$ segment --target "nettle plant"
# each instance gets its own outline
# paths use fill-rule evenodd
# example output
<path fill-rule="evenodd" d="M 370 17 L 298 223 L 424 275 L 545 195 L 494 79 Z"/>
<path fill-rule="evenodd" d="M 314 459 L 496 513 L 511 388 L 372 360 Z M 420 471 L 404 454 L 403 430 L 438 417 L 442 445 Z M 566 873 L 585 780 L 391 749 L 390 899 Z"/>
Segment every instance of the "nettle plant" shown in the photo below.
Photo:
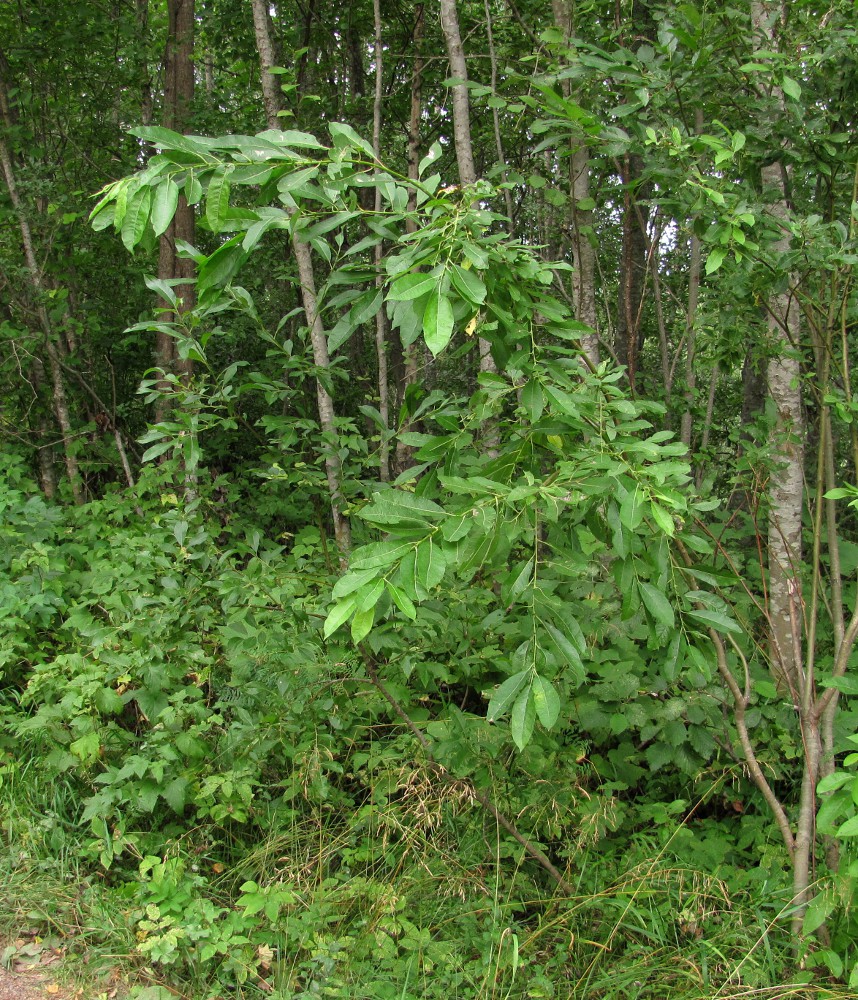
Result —
<path fill-rule="evenodd" d="M 433 356 L 445 350 L 459 331 L 466 351 L 475 334 L 489 341 L 499 372 L 484 372 L 466 406 L 434 404 L 421 414 L 426 431 L 405 430 L 400 437 L 413 451 L 415 464 L 391 484 L 379 484 L 351 506 L 364 532 L 333 592 L 323 634 L 334 641 L 345 625 L 369 675 L 393 662 L 425 685 L 433 679 L 420 665 L 420 630 L 438 630 L 439 600 L 455 606 L 477 589 L 492 598 L 475 600 L 481 633 L 498 653 L 466 679 L 470 687 L 489 696 L 487 725 L 508 717 L 512 739 L 521 750 L 533 740 L 537 721 L 546 732 L 576 717 L 581 690 L 598 649 L 629 638 L 650 652 L 633 663 L 606 664 L 601 678 L 610 680 L 617 671 L 634 677 L 633 690 L 617 695 L 613 734 L 649 727 L 646 742 L 662 746 L 659 767 L 684 749 L 690 773 L 712 753 L 713 742 L 693 744 L 688 734 L 708 713 L 688 717 L 686 711 L 634 712 L 629 705 L 644 687 L 661 706 L 675 690 L 702 690 L 729 661 L 722 635 L 742 632 L 717 590 L 724 579 L 693 560 L 711 555 L 710 541 L 694 528 L 697 515 L 714 505 L 693 500 L 684 446 L 652 426 L 660 407 L 629 399 L 619 384 L 622 373 L 583 362 L 578 339 L 587 331 L 552 292 L 556 271 L 567 265 L 543 263 L 530 247 L 507 236 L 486 206 L 495 191 L 483 182 L 463 191 L 442 187 L 440 174 L 426 175 L 440 153 L 436 148 L 422 162 L 420 180 L 409 181 L 374 159 L 371 148 L 346 125 L 332 124 L 330 148 L 303 132 L 270 130 L 253 137 L 199 138 L 150 127 L 134 132 L 161 149 L 144 171 L 108 186 L 92 215 L 96 228 L 115 227 L 128 248 L 151 244 L 168 227 L 180 195 L 203 206 L 201 223 L 224 240 L 210 255 L 184 246 L 197 263 L 199 308 L 248 295 L 231 283 L 269 229 L 288 230 L 311 247 L 327 274 L 319 293 L 319 309 L 337 317 L 327 336 L 331 354 L 383 308 L 405 346 L 422 339 Z M 381 194 L 381 212 L 363 210 L 359 193 L 376 187 Z M 377 246 L 383 247 L 381 270 L 372 261 Z"/>

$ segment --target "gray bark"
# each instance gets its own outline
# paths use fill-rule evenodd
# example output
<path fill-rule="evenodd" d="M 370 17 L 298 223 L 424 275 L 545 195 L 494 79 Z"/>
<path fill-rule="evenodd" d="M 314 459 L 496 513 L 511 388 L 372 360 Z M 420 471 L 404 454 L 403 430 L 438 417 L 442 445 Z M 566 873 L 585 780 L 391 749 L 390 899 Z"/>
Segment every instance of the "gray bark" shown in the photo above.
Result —
<path fill-rule="evenodd" d="M 326 335 L 318 309 L 316 287 L 310 247 L 296 233 L 291 240 L 296 262 L 305 316 L 310 335 L 315 366 L 323 371 L 330 367 Z M 266 0 L 252 0 L 256 41 L 260 61 L 263 95 L 268 123 L 271 128 L 279 128 L 279 112 L 282 108 L 281 95 L 275 75 L 269 71 L 275 65 Z M 343 500 L 341 460 L 335 447 L 327 446 L 325 453 L 326 476 L 331 499 L 335 537 L 340 553 L 341 559 L 345 560 L 351 547 L 350 523 L 341 510 Z M 333 401 L 321 381 L 317 379 L 316 388 L 320 428 L 329 439 L 335 440 L 337 432 Z"/>

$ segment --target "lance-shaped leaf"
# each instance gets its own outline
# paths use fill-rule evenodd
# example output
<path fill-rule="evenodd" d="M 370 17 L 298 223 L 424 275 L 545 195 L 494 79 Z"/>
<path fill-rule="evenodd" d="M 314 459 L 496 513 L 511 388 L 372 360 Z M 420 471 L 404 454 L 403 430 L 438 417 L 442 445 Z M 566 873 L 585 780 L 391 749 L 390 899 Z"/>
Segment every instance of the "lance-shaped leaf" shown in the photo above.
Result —
<path fill-rule="evenodd" d="M 167 230 L 175 214 L 178 205 L 179 187 L 172 178 L 166 178 L 156 188 L 152 204 L 151 219 L 155 236 L 160 236 Z"/>
<path fill-rule="evenodd" d="M 355 609 L 357 603 L 357 599 L 356 595 L 352 595 L 344 600 L 337 603 L 328 614 L 324 626 L 323 631 L 325 638 L 329 637 L 350 618 Z"/>
<path fill-rule="evenodd" d="M 206 220 L 214 233 L 218 233 L 222 230 L 229 206 L 231 165 L 227 165 L 223 170 L 215 173 L 209 183 L 206 199 Z"/>
<path fill-rule="evenodd" d="M 392 302 L 407 301 L 420 298 L 438 287 L 439 280 L 437 276 L 414 272 L 410 272 L 396 279 L 391 285 L 387 295 L 387 300 Z"/>
<path fill-rule="evenodd" d="M 128 203 L 124 219 L 122 223 L 121 236 L 123 244 L 131 253 L 140 241 L 145 230 L 148 219 L 152 196 L 152 190 L 148 187 L 142 187 L 133 195 Z"/>
<path fill-rule="evenodd" d="M 431 293 L 427 302 L 423 317 L 423 332 L 426 345 L 435 357 L 447 346 L 452 336 L 454 325 L 454 318 L 452 306 L 449 299 L 439 286 Z"/>
<path fill-rule="evenodd" d="M 534 676 L 531 689 L 536 714 L 541 724 L 548 730 L 552 728 L 559 717 L 560 705 L 560 700 L 556 690 L 548 680 L 539 676 Z"/>
<path fill-rule="evenodd" d="M 536 718 L 536 710 L 532 693 L 532 688 L 528 687 L 521 691 L 512 707 L 510 723 L 512 738 L 519 750 L 523 751 L 532 737 Z"/>
<path fill-rule="evenodd" d="M 511 676 L 500 685 L 490 699 L 487 714 L 487 721 L 494 722 L 506 713 L 515 699 L 518 693 L 524 685 L 530 673 L 530 669 L 524 669 Z"/>
<path fill-rule="evenodd" d="M 664 593 L 652 585 L 643 581 L 638 581 L 638 588 L 642 602 L 654 621 L 671 628 L 675 625 L 675 618 L 673 608 Z"/>
<path fill-rule="evenodd" d="M 742 634 L 743 630 L 741 626 L 726 614 L 716 611 L 702 610 L 687 611 L 685 616 L 695 621 L 715 630 L 735 634 Z"/>

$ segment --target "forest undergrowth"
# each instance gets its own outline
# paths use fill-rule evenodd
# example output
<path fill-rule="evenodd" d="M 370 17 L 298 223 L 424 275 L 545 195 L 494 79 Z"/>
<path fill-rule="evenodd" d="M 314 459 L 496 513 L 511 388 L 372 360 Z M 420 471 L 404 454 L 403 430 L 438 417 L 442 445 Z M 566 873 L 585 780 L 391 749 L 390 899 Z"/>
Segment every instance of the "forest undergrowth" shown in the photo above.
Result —
<path fill-rule="evenodd" d="M 112 493 L 83 507 L 58 507 L 42 499 L 19 465 L 3 480 L 3 659 L 30 682 L 4 687 L 2 707 L 0 934 L 10 938 L 26 927 L 62 946 L 85 977 L 119 966 L 137 998 L 246 996 L 399 998 L 718 998 L 847 995 L 796 967 L 786 917 L 790 899 L 788 866 L 768 818 L 753 806 L 738 767 L 681 776 L 672 768 L 637 778 L 635 786 L 604 773 L 612 752 L 570 726 L 512 753 L 501 725 L 469 724 L 485 714 L 484 694 L 467 685 L 467 660 L 492 654 L 474 640 L 472 614 L 458 617 L 453 594 L 428 652 L 387 674 L 383 692 L 347 646 L 321 637 L 331 570 L 319 531 L 263 520 L 236 488 L 218 480 L 191 498 L 176 493 L 165 470 L 150 469 L 137 490 Z M 562 872 L 562 887 L 480 803 L 479 792 Z M 434 741 L 444 765 L 431 758 L 392 709 L 386 691 Z"/>

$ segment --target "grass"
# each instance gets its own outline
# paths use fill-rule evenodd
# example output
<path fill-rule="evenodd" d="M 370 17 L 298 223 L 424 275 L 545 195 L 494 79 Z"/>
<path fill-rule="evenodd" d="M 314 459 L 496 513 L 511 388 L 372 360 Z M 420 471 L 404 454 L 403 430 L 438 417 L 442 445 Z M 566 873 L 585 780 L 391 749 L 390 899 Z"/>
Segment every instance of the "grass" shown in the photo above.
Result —
<path fill-rule="evenodd" d="M 403 798 L 356 818 L 319 808 L 256 841 L 201 828 L 165 845 L 162 860 L 174 863 L 160 883 L 129 865 L 105 872 L 84 854 L 89 833 L 78 825 L 80 792 L 71 780 L 43 781 L 34 764 L 5 758 L 0 785 L 0 934 L 9 939 L 28 929 L 64 943 L 67 971 L 91 985 L 113 969 L 153 1000 L 161 983 L 190 1000 L 234 996 L 294 999 L 324 996 L 372 1000 L 715 1000 L 845 998 L 851 994 L 837 985 L 791 983 L 791 944 L 782 925 L 760 909 L 777 914 L 778 899 L 761 900 L 758 887 L 727 867 L 719 876 L 708 874 L 672 854 L 670 838 L 660 847 L 645 839 L 580 848 L 569 862 L 578 874 L 576 892 L 570 899 L 549 894 L 530 865 L 509 856 L 508 847 L 469 801 L 439 801 L 437 789 L 414 780 Z M 162 937 L 178 934 L 175 953 L 165 961 L 141 951 L 146 906 L 156 903 L 171 922 Z M 249 914 L 247 883 L 257 884 L 262 895 L 288 889 L 295 902 Z M 201 950 L 216 932 L 224 934 L 225 952 L 205 962 Z M 208 931 L 193 944 L 194 926 L 214 912 Z"/>

